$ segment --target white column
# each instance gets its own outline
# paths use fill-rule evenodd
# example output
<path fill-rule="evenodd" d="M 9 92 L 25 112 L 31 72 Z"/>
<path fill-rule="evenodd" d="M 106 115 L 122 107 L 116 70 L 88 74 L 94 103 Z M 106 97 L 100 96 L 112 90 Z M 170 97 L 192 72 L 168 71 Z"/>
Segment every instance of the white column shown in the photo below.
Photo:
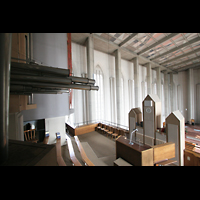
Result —
<path fill-rule="evenodd" d="M 147 63 L 146 68 L 147 66 L 147 94 L 151 94 L 152 92 L 152 74 L 151 63 L 149 63 L 151 62 Z"/>
<path fill-rule="evenodd" d="M 172 113 L 174 111 L 174 107 L 173 100 L 174 100 L 173 95 L 173 74 L 174 73 L 170 72 L 170 108 L 172 109 L 170 109 Z"/>
<path fill-rule="evenodd" d="M 88 105 L 87 96 L 87 91 L 86 90 L 82 90 L 82 106 L 83 112 L 82 110 L 83 114 L 83 122 L 87 121 L 87 114 L 88 107 L 87 103 Z M 87 78 L 87 74 L 86 73 L 82 73 L 81 75 L 83 78 Z"/>
<path fill-rule="evenodd" d="M 120 121 L 121 117 L 122 113 L 121 114 L 122 108 L 122 98 L 121 93 L 122 95 L 121 89 L 122 91 L 121 84 L 121 53 L 119 49 L 118 48 L 115 52 L 115 68 L 116 84 L 116 92 L 117 108 L 117 123 L 120 124 L 121 124 L 121 119 Z"/>
<path fill-rule="evenodd" d="M 139 73 L 139 68 L 138 57 L 136 57 L 133 59 L 134 69 L 134 79 L 135 95 L 135 107 L 140 107 L 140 103 L 141 99 L 140 100 L 141 87 Z"/>
<path fill-rule="evenodd" d="M 156 83 L 157 87 L 157 94 L 161 101 L 161 76 L 160 67 L 157 67 L 156 69 L 156 73 L 157 85 Z"/>
<path fill-rule="evenodd" d="M 190 68 L 188 71 L 188 117 L 189 123 L 191 119 L 194 119 L 194 74 L 193 69 Z"/>
<path fill-rule="evenodd" d="M 165 102 L 164 100 L 165 104 L 165 118 L 169 115 L 169 111 L 168 104 L 169 106 L 168 99 L 169 99 L 168 96 L 168 89 L 169 91 L 168 84 L 168 74 L 166 69 L 164 72 L 164 94 Z"/>
<path fill-rule="evenodd" d="M 88 78 L 93 79 L 94 79 L 94 50 L 93 37 L 91 36 L 89 36 L 86 42 L 87 54 L 87 74 Z M 87 101 L 88 101 L 87 117 L 87 121 L 90 121 L 95 120 L 95 107 L 94 92 L 98 92 L 99 91 L 94 91 L 90 90 L 92 91 L 87 91 L 88 97 Z"/>

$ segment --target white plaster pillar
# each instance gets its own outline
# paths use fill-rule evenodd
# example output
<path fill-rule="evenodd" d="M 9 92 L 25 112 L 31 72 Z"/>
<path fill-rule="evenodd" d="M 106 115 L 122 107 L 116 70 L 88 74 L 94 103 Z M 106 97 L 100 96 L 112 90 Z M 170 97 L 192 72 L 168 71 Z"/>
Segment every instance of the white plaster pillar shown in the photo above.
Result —
<path fill-rule="evenodd" d="M 194 72 L 192 68 L 191 67 L 188 71 L 188 117 L 189 123 L 191 119 L 194 119 Z"/>
<path fill-rule="evenodd" d="M 157 67 L 156 69 L 156 73 L 157 85 L 156 83 L 157 89 L 157 94 L 161 101 L 162 96 L 161 98 L 161 76 L 160 67 Z"/>
<path fill-rule="evenodd" d="M 165 119 L 169 114 L 169 109 L 168 104 L 169 106 L 168 100 L 169 102 L 168 91 L 169 90 L 168 83 L 168 74 L 166 69 L 164 72 L 164 94 L 165 102 L 164 100 L 165 104 Z"/>
<path fill-rule="evenodd" d="M 174 110 L 174 105 L 173 100 L 174 102 L 173 92 L 174 88 L 173 87 L 173 74 L 174 73 L 170 72 L 170 89 L 169 87 L 170 91 L 170 108 L 172 109 L 170 109 L 172 113 Z"/>
<path fill-rule="evenodd" d="M 146 64 L 147 70 L 147 94 L 151 94 L 152 92 L 152 74 L 151 63 L 150 62 Z"/>
<path fill-rule="evenodd" d="M 121 114 L 122 108 L 122 95 L 121 97 L 122 93 L 121 80 L 121 53 L 119 49 L 118 48 L 115 52 L 115 68 L 116 84 L 116 92 L 117 108 L 117 123 L 120 124 L 121 124 L 121 118 L 122 112 Z"/>
<path fill-rule="evenodd" d="M 87 39 L 86 43 L 87 55 L 87 77 L 91 79 L 94 79 L 94 50 L 93 37 L 91 36 L 90 35 Z M 95 108 L 94 101 L 95 101 L 94 97 L 94 92 L 98 92 L 99 91 L 94 91 L 90 90 L 92 91 L 87 91 L 87 93 L 88 99 L 87 97 L 88 104 L 88 108 L 86 112 L 87 112 L 86 117 L 87 115 L 87 121 L 92 122 L 92 120 L 95 120 Z"/>
<path fill-rule="evenodd" d="M 140 97 L 141 87 L 139 73 L 139 68 L 138 57 L 136 57 L 133 59 L 134 69 L 134 79 L 135 95 L 135 107 L 140 107 L 140 101 L 141 101 Z"/>

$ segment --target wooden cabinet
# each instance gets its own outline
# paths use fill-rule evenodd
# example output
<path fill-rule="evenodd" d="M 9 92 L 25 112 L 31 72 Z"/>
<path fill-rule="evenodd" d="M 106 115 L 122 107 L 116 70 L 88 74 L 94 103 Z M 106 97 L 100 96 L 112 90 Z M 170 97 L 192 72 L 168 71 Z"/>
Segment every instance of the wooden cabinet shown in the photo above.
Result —
<path fill-rule="evenodd" d="M 152 166 L 154 165 L 153 160 L 153 148 L 147 145 L 139 145 L 135 143 L 132 145 L 129 144 L 129 140 L 122 138 L 124 137 L 119 137 L 116 141 L 116 159 L 120 157 L 122 158 L 131 164 L 135 166 Z"/>
<path fill-rule="evenodd" d="M 35 104 L 30 104 L 29 106 L 28 101 L 28 96 L 26 95 L 10 95 L 9 109 L 9 113 L 13 113 L 23 111 L 21 110 L 26 110 L 33 109 L 37 108 L 37 105 Z"/>

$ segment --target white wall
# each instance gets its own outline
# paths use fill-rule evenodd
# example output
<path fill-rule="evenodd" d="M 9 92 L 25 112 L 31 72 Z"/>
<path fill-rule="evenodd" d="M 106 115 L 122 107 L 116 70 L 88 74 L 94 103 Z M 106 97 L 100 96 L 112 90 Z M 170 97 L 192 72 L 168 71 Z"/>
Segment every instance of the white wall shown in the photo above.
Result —
<path fill-rule="evenodd" d="M 111 121 L 111 108 L 110 85 L 110 77 L 115 77 L 115 57 L 99 51 L 94 50 L 94 70 L 96 66 L 100 66 L 103 72 L 104 78 L 104 120 Z M 188 100 L 187 99 L 188 92 L 187 90 L 188 80 L 187 82 L 188 71 L 184 71 L 177 74 L 173 74 L 173 84 L 174 88 L 173 93 L 173 100 L 174 108 L 175 109 L 171 110 L 170 100 L 168 101 L 169 105 L 169 114 L 173 111 L 179 108 L 185 118 L 187 119 Z M 128 125 L 128 112 L 130 111 L 129 104 L 130 99 L 129 95 L 128 84 L 128 80 L 134 80 L 134 73 L 133 66 L 134 68 L 133 62 L 121 59 L 121 67 L 122 75 L 124 79 L 124 86 L 123 90 L 124 98 L 123 113 L 121 117 L 124 125 Z M 72 61 L 73 65 L 74 75 L 79 76 L 83 73 L 87 73 L 87 64 L 86 47 L 78 44 L 72 43 Z M 84 122 L 84 104 L 80 101 L 77 100 L 84 98 L 83 91 L 76 90 L 75 93 L 75 104 L 74 119 L 75 123 Z M 141 86 L 142 82 L 146 82 L 147 71 L 145 67 L 140 65 L 139 69 L 140 81 Z M 200 70 L 195 70 L 198 72 L 193 75 L 195 80 L 194 87 L 196 87 L 196 84 L 200 83 L 199 79 Z M 138 97 L 141 102 L 140 106 L 142 110 L 142 102 L 145 96 L 146 96 L 146 92 L 140 91 Z M 156 71 L 152 69 L 152 85 L 157 81 Z M 161 81 L 164 85 L 164 77 L 161 73 Z M 170 77 L 168 74 L 168 84 L 170 89 Z M 154 89 L 154 87 L 152 87 L 152 93 L 158 93 Z M 163 112 L 162 122 L 166 117 Z M 162 97 L 160 101 L 164 102 L 164 97 Z M 195 116 L 198 116 L 198 114 L 195 110 Z M 116 97 L 115 95 L 114 101 L 116 101 Z M 195 95 L 195 105 L 196 103 L 196 97 Z M 134 98 L 134 92 L 133 94 L 133 100 Z M 177 103 L 179 99 L 180 103 Z M 199 118 L 200 121 L 200 115 Z"/>
<path fill-rule="evenodd" d="M 111 121 L 111 112 L 110 91 L 110 86 L 109 77 L 115 77 L 115 60 L 114 56 L 109 55 L 105 53 L 99 52 L 101 51 L 94 50 L 94 71 L 97 66 L 99 66 L 103 72 L 104 86 L 104 120 Z M 95 90 L 94 92 L 96 92 Z"/>
<path fill-rule="evenodd" d="M 194 110 L 195 122 L 200 123 L 200 69 L 194 69 Z"/>
<path fill-rule="evenodd" d="M 133 108 L 129 108 L 129 97 L 128 80 L 134 80 L 134 73 L 133 66 L 133 62 L 128 61 L 123 59 L 121 59 L 121 67 L 122 75 L 124 80 L 123 89 L 123 95 L 124 93 L 123 100 L 123 104 L 124 102 L 123 108 L 123 112 L 122 110 L 123 116 L 122 116 L 123 118 L 123 122 L 122 120 L 123 124 L 122 125 L 128 126 L 128 115 L 129 111 Z M 134 97 L 135 96 L 131 97 L 134 98 Z"/>
<path fill-rule="evenodd" d="M 49 118 L 45 118 L 45 131 L 49 131 L 49 140 L 48 144 L 51 144 L 56 143 L 56 133 L 59 132 L 60 132 L 61 138 L 61 145 L 64 145 L 66 140 L 65 122 L 65 116 L 60 116 L 62 117 Z"/>

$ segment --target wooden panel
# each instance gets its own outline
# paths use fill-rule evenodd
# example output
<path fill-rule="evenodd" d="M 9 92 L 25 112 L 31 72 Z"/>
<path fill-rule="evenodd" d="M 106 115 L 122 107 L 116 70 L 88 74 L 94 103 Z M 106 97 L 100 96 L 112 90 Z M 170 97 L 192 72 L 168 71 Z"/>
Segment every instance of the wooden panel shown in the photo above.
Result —
<path fill-rule="evenodd" d="M 200 166 L 200 154 L 189 150 L 187 150 L 185 148 L 184 153 L 184 166 Z"/>
<path fill-rule="evenodd" d="M 50 145 L 27 142 L 15 140 L 11 140 L 9 139 L 9 150 L 8 159 L 1 165 L 6 166 L 26 166 L 43 165 L 48 166 L 46 165 L 53 166 L 57 166 L 56 153 L 56 149 L 55 145 Z"/>
<path fill-rule="evenodd" d="M 18 37 L 18 33 L 12 33 L 12 42 L 11 57 L 19 58 L 18 57 L 19 45 L 18 42 L 19 44 Z M 17 61 L 13 59 L 13 60 L 10 61 L 15 62 Z"/>
<path fill-rule="evenodd" d="M 153 150 L 150 146 L 146 145 L 139 145 L 135 143 L 132 145 L 129 144 L 129 140 L 124 139 L 123 137 L 119 137 L 116 141 L 116 159 L 120 157 L 133 165 L 138 166 L 153 166 Z"/>
<path fill-rule="evenodd" d="M 141 157 L 142 159 L 141 160 L 142 166 L 153 166 L 154 162 L 153 164 L 153 158 L 152 160 L 153 156 L 153 149 L 151 148 L 149 149 L 148 149 L 144 151 L 141 152 Z"/>
<path fill-rule="evenodd" d="M 71 136 L 75 136 L 75 129 L 68 124 L 66 122 L 66 127 L 69 132 L 69 133 Z"/>
<path fill-rule="evenodd" d="M 22 111 L 23 110 L 35 109 L 37 108 L 37 104 L 32 104 L 28 105 L 27 102 L 27 95 L 10 95 L 9 109 L 9 113 L 13 113 Z"/>
<path fill-rule="evenodd" d="M 28 105 L 27 103 L 26 108 L 26 110 L 35 109 L 37 108 L 37 104 L 32 104 Z"/>
<path fill-rule="evenodd" d="M 170 143 L 166 143 L 158 145 L 153 146 L 153 153 L 154 153 L 153 157 L 154 163 L 158 162 L 162 160 L 174 158 L 175 156 L 175 143 L 169 142 Z"/>
<path fill-rule="evenodd" d="M 96 123 L 94 124 L 92 124 L 81 126 L 77 128 L 75 128 L 75 135 L 80 135 L 94 131 L 95 131 L 95 126 L 96 128 L 98 124 Z"/>
<path fill-rule="evenodd" d="M 26 35 L 28 40 L 28 33 L 12 33 L 12 42 L 11 57 L 22 59 L 26 59 L 26 41 L 25 37 Z M 13 62 L 18 62 L 25 63 L 25 61 L 23 61 L 19 60 L 19 61 L 15 59 L 10 60 Z M 27 44 L 28 46 L 28 42 L 27 40 Z"/>
<path fill-rule="evenodd" d="M 20 101 L 19 95 L 10 95 L 9 108 L 9 113 L 11 113 L 20 112 L 19 106 L 21 104 L 19 103 Z"/>
<path fill-rule="evenodd" d="M 19 95 L 20 101 L 20 106 L 19 104 L 20 108 L 19 106 L 20 111 L 25 110 L 26 110 L 27 98 L 27 96 L 25 95 Z"/>

